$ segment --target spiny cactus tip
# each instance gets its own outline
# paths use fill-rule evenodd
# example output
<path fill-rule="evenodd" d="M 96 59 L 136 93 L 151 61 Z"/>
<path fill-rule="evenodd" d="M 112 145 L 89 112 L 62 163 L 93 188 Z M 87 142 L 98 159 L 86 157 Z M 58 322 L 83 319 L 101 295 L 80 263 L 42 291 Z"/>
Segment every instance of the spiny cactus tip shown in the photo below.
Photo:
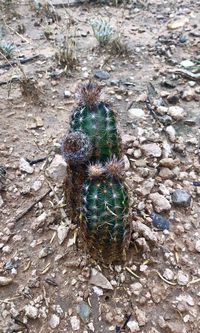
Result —
<path fill-rule="evenodd" d="M 89 179 L 90 178 L 94 178 L 102 176 L 105 172 L 105 170 L 104 166 L 100 163 L 95 163 L 97 164 L 93 164 L 89 165 L 88 170 Z"/>
<path fill-rule="evenodd" d="M 122 160 L 123 159 L 119 160 L 115 157 L 113 157 L 113 158 L 109 160 L 106 164 L 106 168 L 108 173 L 109 174 L 113 176 L 120 176 L 124 168 L 124 161 Z"/>
<path fill-rule="evenodd" d="M 96 103 L 98 98 L 101 91 L 101 87 L 96 83 L 90 80 L 86 83 L 78 86 L 78 94 L 80 102 L 80 104 L 85 104 L 91 106 L 92 106 Z"/>

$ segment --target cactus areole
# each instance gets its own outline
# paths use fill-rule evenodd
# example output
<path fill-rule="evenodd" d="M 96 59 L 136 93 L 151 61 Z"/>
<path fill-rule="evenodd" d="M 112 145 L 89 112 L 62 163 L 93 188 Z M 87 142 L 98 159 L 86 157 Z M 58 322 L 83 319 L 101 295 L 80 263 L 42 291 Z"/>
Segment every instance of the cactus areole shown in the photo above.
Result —
<path fill-rule="evenodd" d="M 81 223 L 83 235 L 88 250 L 94 258 L 105 261 L 106 260 L 110 262 L 121 260 L 123 256 L 126 245 L 125 242 L 127 238 L 128 230 L 127 226 L 128 204 L 128 196 L 124 185 L 115 177 L 107 175 L 108 176 L 97 177 L 86 181 L 83 187 L 81 195 Z"/>
<path fill-rule="evenodd" d="M 100 90 L 99 86 L 90 82 L 87 84 L 82 86 L 80 93 L 80 103 L 79 107 L 74 110 L 71 121 L 70 125 L 71 131 L 81 131 L 87 135 L 93 147 L 93 153 L 90 161 L 94 161 L 105 162 L 109 158 L 113 156 L 119 157 L 119 151 L 118 134 L 116 124 L 115 113 L 103 102 L 97 101 Z"/>

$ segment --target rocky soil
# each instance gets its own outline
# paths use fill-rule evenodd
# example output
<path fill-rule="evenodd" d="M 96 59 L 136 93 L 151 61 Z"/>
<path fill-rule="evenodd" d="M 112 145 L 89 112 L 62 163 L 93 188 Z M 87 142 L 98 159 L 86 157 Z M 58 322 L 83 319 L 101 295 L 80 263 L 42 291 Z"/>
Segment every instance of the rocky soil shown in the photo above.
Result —
<path fill-rule="evenodd" d="M 31 3 L 23 1 L 1 1 L 0 31 L 2 40 L 16 45 L 10 59 L 0 52 L 0 222 L 0 333 L 20 332 L 43 333 L 50 332 L 110 333 L 130 332 L 153 333 L 200 333 L 200 155 L 200 53 L 200 1 L 178 1 L 152 0 L 110 5 L 85 2 L 63 6 L 66 1 L 51 1 L 50 11 L 46 10 L 45 3 L 41 1 L 43 10 L 35 8 L 36 1 Z M 95 262 L 84 252 L 77 226 L 72 224 L 67 215 L 62 186 L 62 182 L 66 172 L 66 165 L 60 154 L 60 142 L 67 131 L 70 114 L 76 103 L 76 88 L 79 83 L 94 77 L 103 87 L 102 98 L 107 99 L 116 112 L 125 149 L 125 180 L 129 190 L 132 237 L 127 262 L 108 267 Z M 114 28 L 120 32 L 121 48 L 128 50 L 128 54 L 116 56 L 107 49 L 99 47 L 89 22 L 96 17 L 108 17 Z M 62 67 L 59 55 L 64 35 L 75 39 L 76 61 L 73 69 Z"/>

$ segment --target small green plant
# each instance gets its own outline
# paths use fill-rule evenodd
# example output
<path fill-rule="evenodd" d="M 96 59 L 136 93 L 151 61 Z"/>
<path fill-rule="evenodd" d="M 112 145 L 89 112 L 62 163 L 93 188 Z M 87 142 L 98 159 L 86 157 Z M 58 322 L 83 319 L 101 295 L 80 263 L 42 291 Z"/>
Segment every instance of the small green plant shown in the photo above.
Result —
<path fill-rule="evenodd" d="M 58 63 L 61 67 L 66 69 L 66 70 L 70 71 L 76 68 L 78 61 L 76 53 L 76 45 L 75 38 L 72 36 L 67 37 L 65 36 L 62 44 L 58 50 L 55 55 L 55 57 Z"/>
<path fill-rule="evenodd" d="M 99 18 L 101 19 L 92 19 L 90 23 L 94 33 L 94 35 L 99 43 L 100 46 L 104 46 L 108 44 L 113 36 L 114 34 L 114 30 L 107 19 Z"/>
<path fill-rule="evenodd" d="M 10 43 L 2 42 L 0 45 L 0 52 L 8 59 L 10 59 L 12 57 L 14 49 L 15 49 L 15 47 L 14 43 Z"/>

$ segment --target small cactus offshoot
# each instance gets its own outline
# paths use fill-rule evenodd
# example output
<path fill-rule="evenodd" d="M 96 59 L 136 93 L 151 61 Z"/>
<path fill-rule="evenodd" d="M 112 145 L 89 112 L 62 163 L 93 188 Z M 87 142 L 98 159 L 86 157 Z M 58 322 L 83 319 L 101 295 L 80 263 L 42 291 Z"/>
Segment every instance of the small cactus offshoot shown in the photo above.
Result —
<path fill-rule="evenodd" d="M 122 182 L 118 179 L 117 175 L 115 176 L 109 174 L 109 170 L 104 170 L 107 168 L 97 164 L 89 167 L 89 179 L 84 183 L 81 195 L 81 225 L 83 237 L 87 247 L 88 252 L 96 259 L 103 261 L 112 262 L 124 259 L 126 249 L 128 245 L 129 231 L 127 227 L 128 203 L 128 197 L 126 189 Z M 115 160 L 112 165 L 120 163 Z M 116 165 L 116 171 L 120 165 Z"/>
<path fill-rule="evenodd" d="M 98 96 L 100 92 L 100 88 L 95 84 L 90 82 L 82 86 L 83 87 L 79 90 L 80 96 L 80 105 L 74 110 L 71 121 L 70 126 L 72 131 L 81 131 L 85 133 L 90 140 L 93 147 L 93 153 L 90 161 L 94 161 L 105 162 L 110 158 L 114 156 L 119 157 L 120 153 L 120 148 L 118 132 L 117 130 L 115 113 L 111 110 L 107 104 L 98 100 Z"/>
<path fill-rule="evenodd" d="M 88 137 L 82 132 L 80 131 L 75 131 L 77 132 L 72 132 L 65 136 L 64 141 L 63 139 L 61 150 L 62 150 L 62 154 L 65 160 L 71 164 L 78 164 L 83 163 L 89 160 L 89 159 L 92 154 L 92 146 L 90 142 Z"/>

